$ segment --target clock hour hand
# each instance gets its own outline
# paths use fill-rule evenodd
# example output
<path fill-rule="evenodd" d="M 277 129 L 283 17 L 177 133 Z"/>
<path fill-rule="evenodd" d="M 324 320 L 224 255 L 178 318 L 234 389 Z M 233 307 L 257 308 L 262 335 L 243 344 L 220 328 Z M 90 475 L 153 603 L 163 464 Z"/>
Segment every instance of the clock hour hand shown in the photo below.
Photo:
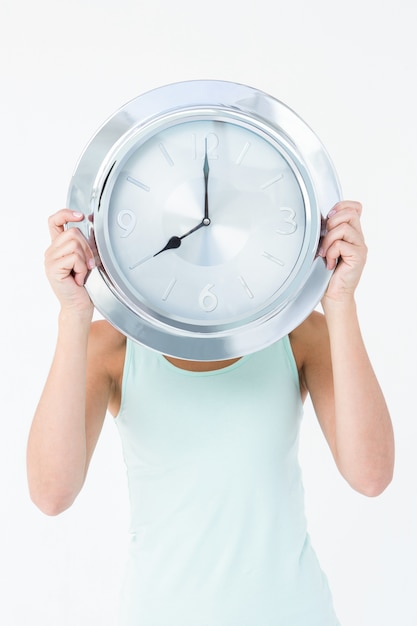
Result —
<path fill-rule="evenodd" d="M 171 249 L 175 249 L 180 247 L 183 239 L 199 229 L 204 226 L 209 225 L 204 218 L 203 221 L 183 235 L 179 237 L 177 236 L 173 236 L 169 239 L 167 243 L 163 248 L 153 255 L 154 257 L 167 250 Z"/>
<path fill-rule="evenodd" d="M 210 220 L 203 219 L 200 223 L 181 236 L 172 236 L 163 248 L 154 254 L 151 254 L 143 258 L 139 261 L 129 266 L 129 269 L 133 269 L 144 263 L 152 258 L 156 257 L 158 255 L 167 250 L 179 248 L 181 245 L 183 239 L 199 229 L 204 226 L 208 226 L 210 224 Z"/>

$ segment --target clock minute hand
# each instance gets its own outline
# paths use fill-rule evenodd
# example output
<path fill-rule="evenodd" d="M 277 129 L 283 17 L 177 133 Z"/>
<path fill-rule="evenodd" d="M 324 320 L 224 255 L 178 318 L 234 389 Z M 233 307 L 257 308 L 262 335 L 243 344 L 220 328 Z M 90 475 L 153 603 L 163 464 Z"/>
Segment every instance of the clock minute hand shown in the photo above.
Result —
<path fill-rule="evenodd" d="M 204 221 L 206 226 L 210 224 L 209 212 L 208 199 L 208 187 L 209 167 L 207 151 L 207 138 L 205 138 L 205 155 L 203 169 L 204 178 L 205 186 L 205 199 L 204 216 Z"/>

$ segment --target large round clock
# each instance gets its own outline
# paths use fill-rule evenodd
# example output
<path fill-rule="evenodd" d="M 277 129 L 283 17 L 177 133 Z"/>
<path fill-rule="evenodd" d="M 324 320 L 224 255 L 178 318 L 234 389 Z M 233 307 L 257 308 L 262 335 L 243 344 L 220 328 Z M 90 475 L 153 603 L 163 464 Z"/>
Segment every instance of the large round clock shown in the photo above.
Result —
<path fill-rule="evenodd" d="M 98 131 L 81 156 L 70 184 L 68 206 L 85 214 L 86 218 L 79 226 L 97 252 L 99 263 L 87 278 L 86 289 L 99 312 L 127 336 L 164 354 L 185 359 L 207 361 L 229 359 L 264 348 L 292 330 L 313 310 L 324 293 L 331 274 L 317 252 L 327 213 L 341 197 L 337 177 L 326 151 L 312 130 L 286 105 L 257 89 L 231 82 L 204 80 L 170 84 L 141 95 L 118 110 Z"/>

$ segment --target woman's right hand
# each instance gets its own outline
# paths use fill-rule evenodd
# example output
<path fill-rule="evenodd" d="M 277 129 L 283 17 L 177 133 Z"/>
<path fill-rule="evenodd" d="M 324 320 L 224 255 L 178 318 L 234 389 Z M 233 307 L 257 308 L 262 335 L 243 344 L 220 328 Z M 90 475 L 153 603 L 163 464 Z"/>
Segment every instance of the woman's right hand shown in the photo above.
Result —
<path fill-rule="evenodd" d="M 63 209 L 50 216 L 48 223 L 51 239 L 51 243 L 45 253 L 45 266 L 46 274 L 54 292 L 60 302 L 62 310 L 73 311 L 79 314 L 86 315 L 91 319 L 94 307 L 84 287 L 84 283 L 88 273 L 95 265 L 94 254 L 82 232 L 77 228 L 70 228 L 65 231 L 65 225 L 69 222 L 81 222 L 84 218 L 84 214 L 68 209 Z"/>

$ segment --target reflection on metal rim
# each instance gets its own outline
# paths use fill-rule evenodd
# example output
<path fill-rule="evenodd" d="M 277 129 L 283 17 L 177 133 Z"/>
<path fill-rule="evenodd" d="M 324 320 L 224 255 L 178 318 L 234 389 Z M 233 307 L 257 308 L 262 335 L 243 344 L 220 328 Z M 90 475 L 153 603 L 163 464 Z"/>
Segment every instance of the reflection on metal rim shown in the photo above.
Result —
<path fill-rule="evenodd" d="M 241 323 L 231 323 L 220 326 L 192 327 L 161 318 L 129 301 L 112 282 L 103 267 L 96 268 L 89 275 L 86 286 L 91 298 L 99 312 L 120 331 L 132 339 L 164 354 L 184 359 L 206 361 L 229 359 L 260 350 L 287 334 L 302 322 L 318 304 L 326 288 L 332 273 L 326 269 L 325 260 L 315 255 L 327 213 L 341 198 L 340 187 L 331 160 L 318 138 L 299 116 L 281 102 L 260 91 L 244 85 L 223 81 L 203 80 L 170 84 L 146 93 L 123 106 L 102 126 L 87 146 L 78 163 L 70 184 L 68 195 L 68 205 L 71 209 L 83 212 L 87 217 L 83 222 L 68 225 L 80 228 L 93 246 L 96 233 L 94 223 L 100 210 L 100 202 L 107 182 L 120 153 L 126 154 L 139 139 L 147 136 L 161 126 L 161 120 L 183 119 L 187 116 L 214 115 L 219 118 L 240 120 L 240 124 L 250 124 L 279 143 L 293 162 L 306 189 L 311 213 L 311 230 L 308 234 L 306 261 L 284 297 L 258 316 Z"/>

